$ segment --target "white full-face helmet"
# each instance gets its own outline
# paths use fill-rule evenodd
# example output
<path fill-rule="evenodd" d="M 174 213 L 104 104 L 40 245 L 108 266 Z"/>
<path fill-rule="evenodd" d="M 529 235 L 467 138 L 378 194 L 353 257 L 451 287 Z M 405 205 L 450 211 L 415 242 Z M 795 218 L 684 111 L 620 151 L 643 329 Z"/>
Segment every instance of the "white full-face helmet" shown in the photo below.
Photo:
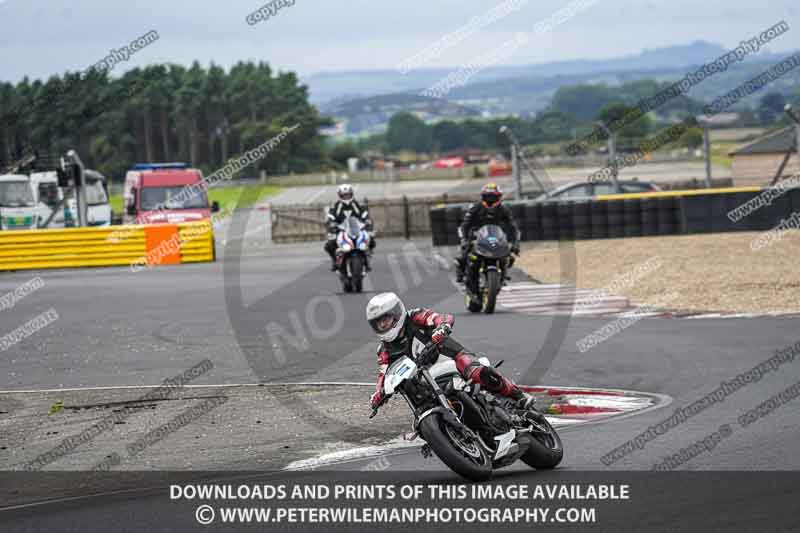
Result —
<path fill-rule="evenodd" d="M 398 336 L 404 327 L 406 318 L 406 309 L 401 299 L 394 293 L 389 292 L 376 295 L 368 302 L 366 309 L 366 318 L 372 328 L 382 341 L 393 342 Z"/>
<path fill-rule="evenodd" d="M 349 184 L 343 184 L 338 187 L 337 193 L 340 200 L 346 204 L 352 202 L 354 195 L 353 187 Z"/>

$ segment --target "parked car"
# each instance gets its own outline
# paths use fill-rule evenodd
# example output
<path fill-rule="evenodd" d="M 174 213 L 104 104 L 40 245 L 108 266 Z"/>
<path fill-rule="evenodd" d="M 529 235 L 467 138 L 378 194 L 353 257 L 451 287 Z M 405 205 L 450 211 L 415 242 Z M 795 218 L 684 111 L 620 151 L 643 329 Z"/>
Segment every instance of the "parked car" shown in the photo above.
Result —
<path fill-rule="evenodd" d="M 615 192 L 613 182 L 599 183 L 575 182 L 563 185 L 540 195 L 534 198 L 535 201 L 548 201 L 565 200 L 588 199 L 602 195 L 657 192 L 661 190 L 658 186 L 650 182 L 638 181 L 619 181 L 620 192 Z"/>

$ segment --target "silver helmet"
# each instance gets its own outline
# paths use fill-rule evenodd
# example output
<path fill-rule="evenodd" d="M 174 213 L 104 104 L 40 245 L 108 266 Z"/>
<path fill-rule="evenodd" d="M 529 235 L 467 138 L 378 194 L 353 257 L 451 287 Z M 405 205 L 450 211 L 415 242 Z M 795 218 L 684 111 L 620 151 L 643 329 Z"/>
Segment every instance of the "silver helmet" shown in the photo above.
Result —
<path fill-rule="evenodd" d="M 368 302 L 366 309 L 366 318 L 372 328 L 382 341 L 393 342 L 398 336 L 404 327 L 406 318 L 406 309 L 401 299 L 394 293 L 389 292 L 376 295 Z"/>
<path fill-rule="evenodd" d="M 352 202 L 354 195 L 354 191 L 352 185 L 348 184 L 343 184 L 338 187 L 337 193 L 340 200 L 346 204 Z"/>

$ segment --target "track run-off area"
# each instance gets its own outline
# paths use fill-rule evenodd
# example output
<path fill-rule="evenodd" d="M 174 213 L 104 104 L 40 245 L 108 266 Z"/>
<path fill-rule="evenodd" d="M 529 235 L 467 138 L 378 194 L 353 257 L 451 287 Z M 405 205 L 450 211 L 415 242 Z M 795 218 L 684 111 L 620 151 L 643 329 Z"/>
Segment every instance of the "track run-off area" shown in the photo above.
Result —
<path fill-rule="evenodd" d="M 787 360 L 699 409 L 689 407 L 800 340 L 797 319 L 749 318 L 686 320 L 645 317 L 582 353 L 576 342 L 612 321 L 613 317 L 537 314 L 500 306 L 494 315 L 469 314 L 448 265 L 454 251 L 432 248 L 427 241 L 380 241 L 363 294 L 343 294 L 319 243 L 274 246 L 245 253 L 227 246 L 216 263 L 156 268 L 135 273 L 126 268 L 6 273 L 0 283 L 3 295 L 38 276 L 45 283 L 0 314 L 0 331 L 9 332 L 48 308 L 57 310 L 58 319 L 0 355 L 0 463 L 4 469 L 18 469 L 110 413 L 124 412 L 122 423 L 47 463 L 45 469 L 78 470 L 92 467 L 118 452 L 123 458 L 112 470 L 265 471 L 265 476 L 298 475 L 310 469 L 357 472 L 377 468 L 389 472 L 413 472 L 417 481 L 459 481 L 434 457 L 427 458 L 399 437 L 410 429 L 410 417 L 403 401 L 393 401 L 376 419 L 369 420 L 369 399 L 376 374 L 376 340 L 363 317 L 366 301 L 376 292 L 396 290 L 409 308 L 427 306 L 456 316 L 453 336 L 471 350 L 503 362 L 503 373 L 531 388 L 559 426 L 566 454 L 558 469 L 544 474 L 519 465 L 496 472 L 496 480 L 533 481 L 588 471 L 615 472 L 653 469 L 685 448 L 697 451 L 672 470 L 800 470 L 798 414 L 789 401 L 744 426 L 739 418 L 799 381 L 800 358 Z M 19 494 L 3 514 L 52 512 L 49 519 L 60 520 L 61 513 L 80 513 L 80 503 L 63 503 L 42 486 L 24 498 Z M 158 426 L 213 398 L 225 398 L 133 456 L 123 450 Z M 206 360 L 212 364 L 166 398 L 147 398 L 147 392 Z M 107 510 L 155 504 L 139 493 L 114 497 Z M 638 395 L 633 408 L 620 409 L 613 396 Z M 32 501 L 53 501 L 51 506 L 14 508 Z M 515 272 L 513 283 L 532 283 L 523 273 Z M 96 517 L 97 502 L 85 511 Z"/>

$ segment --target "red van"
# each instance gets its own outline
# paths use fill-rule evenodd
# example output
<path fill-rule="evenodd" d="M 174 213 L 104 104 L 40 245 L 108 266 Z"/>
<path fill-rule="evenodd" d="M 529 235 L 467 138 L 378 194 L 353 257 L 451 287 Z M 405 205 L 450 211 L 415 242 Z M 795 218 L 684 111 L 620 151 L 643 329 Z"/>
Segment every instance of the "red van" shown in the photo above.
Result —
<path fill-rule="evenodd" d="M 219 211 L 219 203 L 213 202 L 210 206 L 204 184 L 204 179 L 200 170 L 188 168 L 185 163 L 149 163 L 136 165 L 126 173 L 123 197 L 124 209 L 123 224 L 149 224 L 190 222 L 210 219 L 211 213 Z"/>

